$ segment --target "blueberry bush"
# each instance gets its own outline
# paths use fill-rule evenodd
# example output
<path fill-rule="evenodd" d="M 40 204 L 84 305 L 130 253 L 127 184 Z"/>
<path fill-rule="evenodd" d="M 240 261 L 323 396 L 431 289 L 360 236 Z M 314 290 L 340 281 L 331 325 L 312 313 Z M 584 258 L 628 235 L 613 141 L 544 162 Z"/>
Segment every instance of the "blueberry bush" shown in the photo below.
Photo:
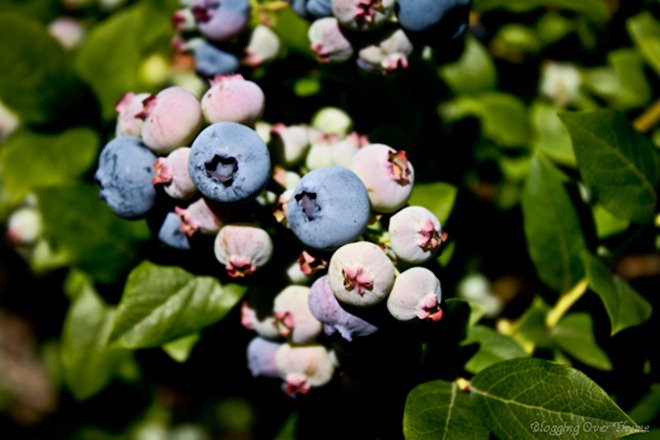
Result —
<path fill-rule="evenodd" d="M 429 439 L 660 438 L 660 362 L 658 346 L 660 297 L 660 3 L 648 0 L 0 0 L 0 336 L 0 437 L 10 439 L 142 440 L 279 439 Z"/>

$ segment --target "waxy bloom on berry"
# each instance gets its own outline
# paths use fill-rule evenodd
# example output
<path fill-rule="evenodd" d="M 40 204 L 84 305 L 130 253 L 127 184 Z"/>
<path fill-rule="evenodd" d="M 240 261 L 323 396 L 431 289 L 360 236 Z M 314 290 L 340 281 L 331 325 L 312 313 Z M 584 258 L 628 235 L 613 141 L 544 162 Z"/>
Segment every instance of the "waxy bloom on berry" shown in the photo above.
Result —
<path fill-rule="evenodd" d="M 419 266 L 410 268 L 398 275 L 395 281 L 391 292 L 387 300 L 387 307 L 391 315 L 396 319 L 402 321 L 408 321 L 418 319 L 432 321 L 439 321 L 442 317 L 443 313 L 441 307 L 441 289 L 440 282 L 433 272 L 426 268 Z"/>
<path fill-rule="evenodd" d="M 432 212 L 421 206 L 408 206 L 395 213 L 390 219 L 388 230 L 392 250 L 400 260 L 413 264 L 419 264 L 428 260 L 437 253 L 442 243 L 442 232 L 440 222 Z"/>

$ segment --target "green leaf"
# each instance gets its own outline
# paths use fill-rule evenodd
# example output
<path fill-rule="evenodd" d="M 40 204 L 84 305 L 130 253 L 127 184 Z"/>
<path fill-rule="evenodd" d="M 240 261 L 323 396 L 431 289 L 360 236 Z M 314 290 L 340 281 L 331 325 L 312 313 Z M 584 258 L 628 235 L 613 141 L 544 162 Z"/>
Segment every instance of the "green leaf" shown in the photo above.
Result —
<path fill-rule="evenodd" d="M 479 350 L 465 365 L 466 370 L 475 374 L 484 369 L 501 361 L 521 357 L 526 357 L 527 353 L 523 349 L 515 340 L 488 327 L 483 325 L 478 325 L 469 328 L 467 338 L 461 345 L 468 345 L 474 343 L 479 343 Z"/>
<path fill-rule="evenodd" d="M 37 124 L 54 121 L 69 114 L 78 94 L 74 92 L 75 76 L 63 48 L 49 33 L 44 25 L 26 16 L 12 13 L 0 12 L 0 87 L 0 99 L 10 108 L 19 113 L 24 122 Z"/>
<path fill-rule="evenodd" d="M 577 165 L 570 137 L 566 129 L 557 115 L 557 109 L 550 105 L 538 101 L 533 104 L 530 112 L 531 116 L 531 124 L 533 128 L 533 146 L 541 151 L 552 160 L 564 165 L 573 166 Z"/>
<path fill-rule="evenodd" d="M 62 336 L 61 358 L 64 382 L 78 400 L 84 400 L 94 395 L 104 388 L 116 374 L 121 364 L 130 357 L 130 351 L 122 349 L 106 347 L 106 341 L 112 328 L 114 309 L 106 305 L 98 295 L 94 289 L 90 279 L 86 275 L 75 271 L 70 274 L 67 284 L 68 288 L 75 290 L 70 292 L 73 299 L 64 321 Z"/>
<path fill-rule="evenodd" d="M 596 257 L 585 251 L 583 257 L 590 288 L 600 296 L 611 322 L 611 334 L 613 335 L 627 328 L 640 325 L 648 320 L 651 316 L 653 309 L 650 303 L 638 293 L 623 279 L 611 273 L 607 266 Z"/>
<path fill-rule="evenodd" d="M 163 350 L 174 360 L 180 363 L 187 361 L 195 345 L 201 336 L 198 332 L 190 335 L 179 338 L 162 346 Z"/>
<path fill-rule="evenodd" d="M 112 283 L 125 271 L 134 264 L 140 252 L 140 245 L 148 239 L 150 234 L 145 221 L 132 221 L 121 219 L 109 209 L 105 203 L 98 199 L 98 189 L 92 185 L 85 185 L 48 187 L 40 188 L 35 191 L 44 224 L 44 236 L 53 243 L 53 248 L 68 255 L 71 264 L 85 271 L 99 281 L 105 283 Z"/>
<path fill-rule="evenodd" d="M 145 261 L 133 270 L 129 275 L 118 310 L 110 340 L 112 344 L 128 348 L 141 348 L 159 346 L 173 341 L 179 338 L 193 334 L 223 318 L 243 296 L 246 287 L 235 284 L 220 285 L 217 279 L 207 276 L 196 276 L 178 267 L 164 267 Z"/>
<path fill-rule="evenodd" d="M 572 11 L 583 15 L 596 22 L 604 22 L 608 20 L 610 15 L 606 2 L 602 0 L 518 0 L 514 1 L 506 0 L 474 0 L 473 7 L 475 10 L 484 12 L 498 8 L 504 8 L 516 12 L 525 12 L 542 7 L 553 7 Z"/>
<path fill-rule="evenodd" d="M 439 72 L 441 76 L 455 94 L 475 94 L 494 89 L 497 82 L 497 72 L 492 58 L 488 50 L 474 37 L 468 36 L 466 39 L 466 46 L 460 58 L 456 61 L 440 67 Z"/>
<path fill-rule="evenodd" d="M 660 75 L 660 24 L 649 11 L 645 11 L 628 19 L 626 25 L 629 33 L 632 39 L 649 65 L 654 69 L 656 73 Z"/>
<path fill-rule="evenodd" d="M 525 358 L 500 362 L 478 373 L 471 381 L 471 392 L 480 414 L 486 425 L 499 439 L 547 439 L 549 435 L 569 434 L 584 439 L 605 439 L 622 437 L 627 433 L 625 427 L 632 428 L 636 424 L 610 398 L 605 391 L 580 371 L 545 360 L 534 358 Z"/>
<path fill-rule="evenodd" d="M 167 55 L 163 41 L 171 40 L 173 30 L 170 23 L 171 12 L 162 7 L 157 7 L 150 2 L 141 2 L 129 7 L 125 7 L 111 15 L 92 30 L 78 50 L 75 65 L 78 75 L 88 83 L 99 99 L 104 120 L 111 121 L 116 117 L 115 106 L 126 92 L 150 92 L 149 87 L 141 82 L 139 71 L 142 59 L 151 52 L 159 50 Z M 161 45 L 156 44 L 160 41 Z"/>
<path fill-rule="evenodd" d="M 660 413 L 660 383 L 656 383 L 651 385 L 650 389 L 648 391 L 635 405 L 629 412 L 630 417 L 640 424 L 647 424 L 652 422 Z"/>
<path fill-rule="evenodd" d="M 595 199 L 613 214 L 621 218 L 642 223 L 652 222 L 657 202 L 656 188 L 660 180 L 660 156 L 649 140 L 635 130 L 630 122 L 620 113 L 606 109 L 580 112 L 568 112 L 560 114 L 560 118 L 570 133 L 581 177 L 594 194 Z"/>
<path fill-rule="evenodd" d="M 475 412 L 473 402 L 468 394 L 460 390 L 456 384 L 440 380 L 436 380 L 416 386 L 407 396 L 403 419 L 403 432 L 406 440 L 447 439 L 457 438 L 471 440 L 488 440 L 489 432 Z"/>
<path fill-rule="evenodd" d="M 12 202 L 16 203 L 23 199 L 28 193 L 38 187 L 59 185 L 74 182 L 86 172 L 96 161 L 99 147 L 99 137 L 93 130 L 85 128 L 73 128 L 57 135 L 46 135 L 28 132 L 20 132 L 10 138 L 0 153 L 0 165 L 3 170 L 2 181 Z"/>
<path fill-rule="evenodd" d="M 525 184 L 521 203 L 523 212 L 524 229 L 531 258 L 534 263 L 540 277 L 548 286 L 558 292 L 565 292 L 583 277 L 584 271 L 580 255 L 581 251 L 587 247 L 581 228 L 581 223 L 574 205 L 564 186 L 565 176 L 543 157 L 537 154 L 532 160 L 529 176 Z"/>
<path fill-rule="evenodd" d="M 610 107 L 622 110 L 635 109 L 646 105 L 652 97 L 652 92 L 644 72 L 645 62 L 636 50 L 627 48 L 608 52 L 608 61 L 611 67 L 599 67 L 589 70 L 585 76 L 584 83 L 593 93 L 606 100 Z"/>
<path fill-rule="evenodd" d="M 442 225 L 447 221 L 452 210 L 458 189 L 454 186 L 443 182 L 435 182 L 433 183 L 416 183 L 413 188 L 411 196 L 408 203 L 412 205 L 422 206 L 434 213 Z"/>
<path fill-rule="evenodd" d="M 551 308 L 538 296 L 534 298 L 531 305 L 516 322 L 512 331 L 512 335 L 519 344 L 524 347 L 531 347 L 526 351 L 531 352 L 534 347 L 548 348 L 552 346 L 550 331 L 546 323 L 546 318 Z"/>
<path fill-rule="evenodd" d="M 630 224 L 628 220 L 621 219 L 613 215 L 600 205 L 594 205 L 592 208 L 593 217 L 598 238 L 603 239 L 623 232 L 627 230 Z"/>
<path fill-rule="evenodd" d="M 593 329 L 593 322 L 591 316 L 587 313 L 574 313 L 565 316 L 557 325 L 553 330 L 553 338 L 558 345 L 565 351 L 576 359 L 585 364 L 599 369 L 609 371 L 612 369 L 612 365 L 607 355 L 597 343 L 594 336 Z"/>

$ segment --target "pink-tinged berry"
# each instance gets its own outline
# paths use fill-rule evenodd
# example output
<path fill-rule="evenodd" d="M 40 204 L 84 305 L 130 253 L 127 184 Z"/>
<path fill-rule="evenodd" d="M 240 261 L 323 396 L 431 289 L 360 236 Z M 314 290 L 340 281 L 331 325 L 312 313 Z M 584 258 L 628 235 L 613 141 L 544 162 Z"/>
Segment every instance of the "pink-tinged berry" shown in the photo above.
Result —
<path fill-rule="evenodd" d="M 363 241 L 345 244 L 334 252 L 330 260 L 328 271 L 329 285 L 338 300 L 343 303 L 359 307 L 366 307 L 374 305 L 384 300 L 389 294 L 395 279 L 394 266 L 392 262 L 381 248 L 374 243 Z"/>
<path fill-rule="evenodd" d="M 322 324 L 314 316 L 310 311 L 308 299 L 310 288 L 302 285 L 290 285 L 285 288 L 275 297 L 273 308 L 276 325 L 281 335 L 293 344 L 305 344 L 314 342 L 322 330 Z"/>
<path fill-rule="evenodd" d="M 188 200 L 198 193 L 197 189 L 190 176 L 188 168 L 188 162 L 190 151 L 190 147 L 180 147 L 171 152 L 167 157 L 159 157 L 153 165 L 155 172 L 152 182 L 155 185 L 162 184 L 165 192 L 171 197 L 178 200 Z"/>
<path fill-rule="evenodd" d="M 274 315 L 270 314 L 260 317 L 256 310 L 252 307 L 248 301 L 243 301 L 241 309 L 241 325 L 247 329 L 255 331 L 260 336 L 267 339 L 274 340 L 282 339 L 276 323 Z"/>
<path fill-rule="evenodd" d="M 313 254 L 307 251 L 303 251 L 297 260 L 299 266 L 302 272 L 307 275 L 310 275 L 320 270 L 323 270 L 327 268 L 328 264 L 327 260 L 319 256 Z"/>
<path fill-rule="evenodd" d="M 247 361 L 248 367 L 253 377 L 262 376 L 264 377 L 279 378 L 279 373 L 275 361 L 276 354 L 282 343 L 274 341 L 257 336 L 252 339 L 248 345 L 247 350 Z"/>
<path fill-rule="evenodd" d="M 353 157 L 359 150 L 360 148 L 369 144 L 367 137 L 354 132 L 352 132 L 342 140 L 334 143 L 332 146 L 332 150 L 331 154 L 333 163 L 340 166 L 349 167 Z"/>
<path fill-rule="evenodd" d="M 398 275 L 387 301 L 387 307 L 391 315 L 396 319 L 402 321 L 421 320 L 438 322 L 442 317 L 441 301 L 442 297 L 440 282 L 433 272 L 426 268 L 419 266 L 410 268 Z"/>
<path fill-rule="evenodd" d="M 395 0 L 332 0 L 332 10 L 334 15 L 342 26 L 349 29 L 359 31 L 371 31 L 381 26 L 389 21 L 395 6 Z"/>
<path fill-rule="evenodd" d="M 374 211 L 385 213 L 391 213 L 403 207 L 407 203 L 412 191 L 414 180 L 414 170 L 412 165 L 407 159 L 405 151 L 401 150 L 398 151 L 384 144 L 375 143 L 362 147 L 354 156 L 349 168 L 358 175 L 368 190 L 371 206 Z"/>
<path fill-rule="evenodd" d="M 279 372 L 280 378 L 284 381 L 283 388 L 286 393 L 293 397 L 306 394 L 313 388 L 320 387 L 329 383 L 334 375 L 335 367 L 332 356 L 325 346 L 318 344 L 310 344 L 302 346 L 297 346 L 285 343 L 278 350 L 275 357 L 276 366 Z"/>
<path fill-rule="evenodd" d="M 309 295 L 309 307 L 315 318 L 322 322 L 325 333 L 329 336 L 337 332 L 347 341 L 352 341 L 354 337 L 366 336 L 375 333 L 379 328 L 361 318 L 347 311 L 337 299 L 330 287 L 328 275 L 323 275 L 312 284 Z"/>
<path fill-rule="evenodd" d="M 210 41 L 217 42 L 223 42 L 228 41 L 238 36 L 247 28 L 250 11 L 250 0 L 194 0 L 191 9 L 197 23 L 199 32 Z"/>
<path fill-rule="evenodd" d="M 244 64 L 248 65 L 254 68 L 261 66 L 276 59 L 280 52 L 281 47 L 280 40 L 276 33 L 270 27 L 260 24 L 253 29 L 247 46 L 245 49 L 245 56 L 242 60 Z"/>
<path fill-rule="evenodd" d="M 303 124 L 292 125 L 288 126 L 282 123 L 275 123 L 271 128 L 271 147 L 275 150 L 275 155 L 279 163 L 286 166 L 290 166 L 295 165 L 301 161 L 306 155 L 310 145 L 309 133 L 310 131 L 309 127 Z"/>
<path fill-rule="evenodd" d="M 203 197 L 190 204 L 187 208 L 175 207 L 175 214 L 181 218 L 181 230 L 190 237 L 197 233 L 205 235 L 212 235 L 218 232 L 222 226 L 226 224 L 228 215 L 225 207 Z"/>
<path fill-rule="evenodd" d="M 30 246 L 35 244 L 41 238 L 43 227 L 41 216 L 37 208 L 30 206 L 26 206 L 17 209 L 11 213 L 8 219 L 7 230 L 7 238 L 12 245 L 19 246 Z"/>
<path fill-rule="evenodd" d="M 9 136 L 17 130 L 21 124 L 18 114 L 9 108 L 0 100 L 0 142 L 2 142 L 9 138 Z"/>
<path fill-rule="evenodd" d="M 199 100 L 189 91 L 177 86 L 171 86 L 161 91 L 156 95 L 151 95 L 143 100 L 143 110 L 137 115 L 144 120 L 141 130 L 142 140 L 151 150 L 158 154 L 166 154 L 182 146 L 189 145 L 201 128 L 203 123 L 203 117 Z"/>
<path fill-rule="evenodd" d="M 210 123 L 229 121 L 251 126 L 262 116 L 265 108 L 265 96 L 261 88 L 252 81 L 246 80 L 239 74 L 231 75 L 217 75 L 211 82 L 211 86 L 201 99 L 201 107 L 205 120 Z"/>
<path fill-rule="evenodd" d="M 338 136 L 334 134 L 326 134 L 315 132 L 310 136 L 310 147 L 305 160 L 305 164 L 308 169 L 312 170 L 333 165 L 333 147 L 339 140 Z"/>
<path fill-rule="evenodd" d="M 409 206 L 401 209 L 390 218 L 388 229 L 391 247 L 397 258 L 407 263 L 418 264 L 425 262 L 438 252 L 442 243 L 442 231 L 440 222 L 432 212 L 421 206 Z"/>
<path fill-rule="evenodd" d="M 396 29 L 385 36 L 374 44 L 362 48 L 358 53 L 357 63 L 359 67 L 368 72 L 386 74 L 400 69 L 404 69 L 408 67 L 408 58 L 413 51 L 413 46 L 406 34 L 402 29 Z"/>
<path fill-rule="evenodd" d="M 319 62 L 324 63 L 344 62 L 350 59 L 354 55 L 354 50 L 350 41 L 344 34 L 336 18 L 332 17 L 320 18 L 314 21 L 309 28 L 308 33 L 311 48 Z"/>
<path fill-rule="evenodd" d="M 258 227 L 247 224 L 230 224 L 221 228 L 216 237 L 214 247 L 214 252 L 217 260 L 224 265 L 228 275 L 233 278 L 239 278 L 251 275 L 269 261 L 273 252 L 273 244 L 268 232 Z"/>
<path fill-rule="evenodd" d="M 128 91 L 116 105 L 115 108 L 118 113 L 115 132 L 117 137 L 126 135 L 133 136 L 140 136 L 142 128 L 144 122 L 141 116 L 144 106 L 143 102 L 151 95 L 147 93 L 142 93 L 136 94 Z"/>

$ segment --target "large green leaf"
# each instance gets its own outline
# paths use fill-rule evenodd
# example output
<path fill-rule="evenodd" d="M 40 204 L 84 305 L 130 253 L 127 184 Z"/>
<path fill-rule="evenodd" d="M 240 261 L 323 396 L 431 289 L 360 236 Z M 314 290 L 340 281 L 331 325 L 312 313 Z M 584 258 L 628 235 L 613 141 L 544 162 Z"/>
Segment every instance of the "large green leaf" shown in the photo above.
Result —
<path fill-rule="evenodd" d="M 483 325 L 477 325 L 469 328 L 467 338 L 461 345 L 468 345 L 474 343 L 479 343 L 479 349 L 475 355 L 464 365 L 467 371 L 473 373 L 477 373 L 482 370 L 501 361 L 521 357 L 526 357 L 527 353 L 523 349 L 515 340 L 488 327 Z"/>
<path fill-rule="evenodd" d="M 566 177 L 546 159 L 539 155 L 533 158 L 528 178 L 525 184 L 521 203 L 524 217 L 524 228 L 530 255 L 542 280 L 557 292 L 566 292 L 585 274 L 580 255 L 586 245 L 577 211 L 564 185 Z"/>
<path fill-rule="evenodd" d="M 660 180 L 660 155 L 651 142 L 635 130 L 630 122 L 621 113 L 606 109 L 578 112 L 567 112 L 560 114 L 560 118 L 570 133 L 581 176 L 585 183 L 593 192 L 596 200 L 616 216 L 636 222 L 647 223 L 652 222 L 657 202 L 656 189 Z"/>
<path fill-rule="evenodd" d="M 78 94 L 74 92 L 75 78 L 66 54 L 63 48 L 48 32 L 44 25 L 26 16 L 12 13 L 0 12 L 0 95 L 0 99 L 10 108 L 18 112 L 25 123 L 39 123 L 52 122 L 69 114 Z"/>
<path fill-rule="evenodd" d="M 71 264 L 84 270 L 100 282 L 111 283 L 134 263 L 140 252 L 140 245 L 149 238 L 149 231 L 145 221 L 132 221 L 121 219 L 109 209 L 105 203 L 98 199 L 98 188 L 85 184 L 82 185 L 46 187 L 35 190 L 43 220 L 45 237 L 52 242 L 55 249 L 68 255 Z"/>
<path fill-rule="evenodd" d="M 628 30 L 631 37 L 647 62 L 652 66 L 656 73 L 660 75 L 660 24 L 656 18 L 648 11 L 644 11 L 636 16 L 629 18 L 626 24 Z"/>
<path fill-rule="evenodd" d="M 162 7 L 157 9 L 151 2 L 142 1 L 130 7 L 125 8 L 113 14 L 94 28 L 78 51 L 75 64 L 78 74 L 88 83 L 99 99 L 104 120 L 111 120 L 116 117 L 115 106 L 126 92 L 150 92 L 147 85 L 140 81 L 139 71 L 140 63 L 144 57 L 152 51 L 161 51 L 168 46 L 163 47 L 162 40 L 171 38 L 173 30 L 170 23 L 171 12 Z"/>
<path fill-rule="evenodd" d="M 536 101 L 532 107 L 530 113 L 531 124 L 534 132 L 533 145 L 554 161 L 565 165 L 576 166 L 576 161 L 569 135 L 558 116 L 556 108 L 540 101 Z"/>
<path fill-rule="evenodd" d="M 95 291 L 90 279 L 83 273 L 72 271 L 67 282 L 69 293 L 72 297 L 72 303 L 66 315 L 63 327 L 61 352 L 62 372 L 64 381 L 76 398 L 82 400 L 92 396 L 104 388 L 118 371 L 121 364 L 129 359 L 130 351 L 123 349 L 106 347 L 106 342 L 112 328 L 113 317 L 115 312 L 113 308 L 105 304 Z"/>
<path fill-rule="evenodd" d="M 131 348 L 139 348 L 159 346 L 199 331 L 223 318 L 243 296 L 246 287 L 235 284 L 221 285 L 217 279 L 207 276 L 196 276 L 179 267 L 164 267 L 145 261 L 130 273 L 120 302 L 115 320 L 110 342 L 115 345 Z"/>
<path fill-rule="evenodd" d="M 0 164 L 3 170 L 1 177 L 8 195 L 13 203 L 17 203 L 29 192 L 38 187 L 58 185 L 74 182 L 88 170 L 96 160 L 99 147 L 99 137 L 93 130 L 85 128 L 75 128 L 56 135 L 49 135 L 26 132 L 18 133 L 10 138 L 0 153 Z"/>
<path fill-rule="evenodd" d="M 629 414 L 634 420 L 640 424 L 647 424 L 652 422 L 660 413 L 660 383 L 656 383 L 651 385 L 650 389 L 648 391 L 635 405 L 629 412 Z"/>
<path fill-rule="evenodd" d="M 538 358 L 524 358 L 500 362 L 478 373 L 471 381 L 471 391 L 482 419 L 498 438 L 504 440 L 545 439 L 552 435 L 569 434 L 584 439 L 602 439 L 619 438 L 633 431 L 636 423 L 614 403 L 603 389 L 578 370 Z"/>
<path fill-rule="evenodd" d="M 433 183 L 419 183 L 414 185 L 412 193 L 409 199 L 409 205 L 417 205 L 422 206 L 434 213 L 440 222 L 444 224 L 448 219 L 454 204 L 457 192 L 457 188 L 450 184 L 441 182 L 435 182 Z"/>
<path fill-rule="evenodd" d="M 483 424 L 475 412 L 474 405 L 468 394 L 460 390 L 457 384 L 436 380 L 419 385 L 408 394 L 404 411 L 403 426 L 405 440 L 436 440 L 457 438 L 471 440 L 489 439 L 489 431 Z"/>
<path fill-rule="evenodd" d="M 598 344 L 594 336 L 593 323 L 591 316 L 587 313 L 572 313 L 564 317 L 553 330 L 553 339 L 561 348 L 576 359 L 585 364 L 599 369 L 608 371 L 612 369 L 612 365 L 607 355 Z"/>
<path fill-rule="evenodd" d="M 460 58 L 456 61 L 440 67 L 439 71 L 442 78 L 456 94 L 473 94 L 487 91 L 495 88 L 497 81 L 497 71 L 491 56 L 484 46 L 475 38 L 468 36 L 465 48 Z"/>
<path fill-rule="evenodd" d="M 594 256 L 586 251 L 583 256 L 590 288 L 600 296 L 611 322 L 611 335 L 630 327 L 637 326 L 647 321 L 651 316 L 653 309 L 651 304 L 631 287 L 624 279 L 611 273 L 607 266 Z"/>

